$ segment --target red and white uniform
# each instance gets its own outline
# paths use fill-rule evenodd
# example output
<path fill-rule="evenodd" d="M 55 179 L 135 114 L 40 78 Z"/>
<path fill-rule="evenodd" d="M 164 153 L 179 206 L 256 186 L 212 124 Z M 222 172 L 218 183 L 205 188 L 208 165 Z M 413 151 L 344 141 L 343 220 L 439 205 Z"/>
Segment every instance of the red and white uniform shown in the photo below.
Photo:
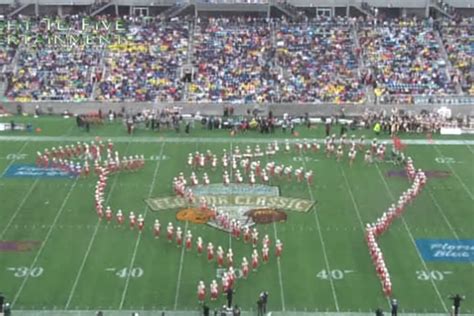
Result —
<path fill-rule="evenodd" d="M 168 242 L 172 242 L 173 237 L 174 233 L 174 228 L 171 222 L 170 222 L 167 227 L 167 236 Z"/>
<path fill-rule="evenodd" d="M 111 209 L 109 205 L 106 209 L 105 214 L 106 219 L 109 223 L 112 220 L 113 216 L 112 210 Z"/>
<path fill-rule="evenodd" d="M 252 254 L 252 266 L 253 270 L 257 270 L 259 263 L 259 257 L 258 253 L 256 249 L 255 248 Z"/>
<path fill-rule="evenodd" d="M 217 280 L 213 280 L 211 284 L 210 283 L 210 288 L 211 300 L 213 301 L 217 300 L 219 291 L 218 290 L 218 285 L 216 281 Z"/>
<path fill-rule="evenodd" d="M 262 258 L 263 262 L 268 263 L 269 259 L 269 249 L 267 245 L 265 243 L 262 249 Z"/>
<path fill-rule="evenodd" d="M 209 243 L 207 247 L 207 256 L 209 261 L 212 261 L 214 257 L 214 247 L 212 243 Z"/>
<path fill-rule="evenodd" d="M 250 242 L 251 238 L 251 231 L 249 227 L 248 226 L 244 226 L 243 231 L 243 238 L 245 243 L 246 243 Z"/>
<path fill-rule="evenodd" d="M 132 230 L 135 226 L 136 222 L 136 217 L 134 213 L 132 211 L 129 216 L 130 223 L 130 227 Z"/>
<path fill-rule="evenodd" d="M 251 235 L 252 237 L 252 243 L 254 248 L 257 247 L 258 239 L 258 231 L 254 228 L 253 227 Z"/>
<path fill-rule="evenodd" d="M 279 240 L 277 240 L 275 244 L 275 255 L 276 257 L 280 257 L 283 249 L 283 245 L 281 241 Z"/>
<path fill-rule="evenodd" d="M 243 277 L 246 278 L 248 277 L 249 269 L 249 265 L 247 259 L 244 257 L 242 260 L 241 266 L 242 274 Z"/>
<path fill-rule="evenodd" d="M 187 251 L 191 250 L 192 246 L 192 235 L 190 230 L 188 230 L 186 234 L 186 238 L 185 245 Z"/>
<path fill-rule="evenodd" d="M 206 290 L 205 286 L 203 281 L 200 281 L 198 285 L 197 290 L 198 299 L 201 303 L 205 300 Z"/>
<path fill-rule="evenodd" d="M 144 219 L 142 215 L 140 214 L 139 214 L 137 222 L 138 222 L 138 227 L 139 231 L 142 231 L 144 227 Z"/>
<path fill-rule="evenodd" d="M 313 182 L 313 171 L 311 170 L 307 172 L 306 171 L 305 175 L 304 175 L 307 182 L 307 183 L 312 184 Z"/>
<path fill-rule="evenodd" d="M 270 239 L 268 235 L 265 235 L 262 241 L 262 245 L 268 247 L 270 246 Z"/>
<path fill-rule="evenodd" d="M 118 210 L 117 215 L 116 213 L 116 218 L 119 225 L 122 225 L 124 222 L 124 218 L 121 210 Z"/>
<path fill-rule="evenodd" d="M 229 288 L 229 281 L 228 277 L 227 272 L 225 272 L 223 273 L 222 282 L 222 292 L 225 293 L 226 293 Z"/>
<path fill-rule="evenodd" d="M 217 250 L 217 263 L 219 267 L 222 267 L 224 263 L 224 252 L 221 246 L 219 246 Z"/>
<path fill-rule="evenodd" d="M 227 265 L 230 267 L 234 266 L 233 265 L 233 255 L 232 248 L 231 250 L 229 247 L 228 252 L 226 256 L 227 260 Z"/>
<path fill-rule="evenodd" d="M 182 231 L 180 227 L 179 226 L 176 230 L 176 243 L 178 247 L 181 247 L 182 243 L 183 236 Z"/>
<path fill-rule="evenodd" d="M 197 246 L 197 251 L 199 255 L 201 255 L 203 250 L 203 242 L 201 237 L 198 237 L 197 240 L 196 244 Z"/>
<path fill-rule="evenodd" d="M 161 230 L 161 225 L 158 219 L 155 219 L 154 225 L 153 228 L 155 238 L 159 238 Z"/>

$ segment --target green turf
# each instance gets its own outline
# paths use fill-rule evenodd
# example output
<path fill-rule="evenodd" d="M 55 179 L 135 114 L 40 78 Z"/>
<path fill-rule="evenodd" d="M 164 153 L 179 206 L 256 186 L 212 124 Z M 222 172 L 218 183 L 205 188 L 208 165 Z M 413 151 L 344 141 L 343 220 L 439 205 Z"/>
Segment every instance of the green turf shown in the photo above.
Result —
<path fill-rule="evenodd" d="M 236 262 L 244 255 L 250 258 L 251 248 L 208 226 L 175 222 L 175 210 L 152 212 L 145 207 L 144 198 L 172 196 L 171 179 L 179 172 L 191 173 L 185 162 L 188 152 L 211 150 L 219 153 L 234 146 L 233 141 L 245 141 L 245 137 L 263 137 L 255 131 L 223 142 L 206 143 L 207 137 L 228 136 L 226 131 L 207 131 L 196 127 L 191 136 L 203 137 L 197 143 L 162 142 L 160 136 L 168 139 L 176 133 L 169 130 L 158 134 L 155 142 L 140 142 L 140 137 L 155 135 L 142 129 L 127 142 L 115 143 L 121 153 L 144 154 L 146 158 L 162 156 L 166 159 L 149 159 L 144 169 L 136 173 L 124 173 L 111 176 L 107 190 L 108 203 L 112 208 L 146 214 L 147 227 L 141 236 L 135 231 L 98 221 L 93 208 L 94 177 L 87 179 L 24 179 L 0 178 L 0 240 L 39 240 L 43 244 L 31 252 L 0 252 L 0 290 L 11 300 L 16 299 L 14 308 L 27 310 L 54 309 L 86 310 L 91 309 L 197 310 L 196 285 L 201 278 L 208 284 L 216 275 L 216 266 L 194 252 L 182 251 L 162 240 L 155 240 L 150 232 L 153 218 L 160 218 L 164 229 L 168 221 L 192 230 L 194 236 L 227 248 L 231 242 Z M 322 153 L 297 155 L 292 152 L 278 154 L 274 160 L 280 163 L 315 170 L 315 182 L 311 187 L 279 180 L 271 184 L 279 186 L 282 196 L 317 200 L 317 204 L 311 212 L 304 214 L 288 212 L 288 222 L 259 227 L 261 236 L 267 232 L 274 241 L 276 235 L 284 242 L 285 248 L 279 267 L 274 257 L 247 280 L 237 281 L 235 300 L 245 310 L 255 309 L 258 293 L 263 290 L 270 291 L 269 308 L 275 311 L 369 311 L 379 306 L 387 308 L 388 303 L 383 295 L 365 244 L 362 226 L 380 216 L 409 184 L 406 179 L 385 177 L 386 171 L 401 168 L 388 163 L 366 166 L 360 152 L 354 167 L 324 157 Z M 454 239 L 474 239 L 474 211 L 472 194 L 474 190 L 473 146 L 420 146 L 408 145 L 407 151 L 414 159 L 416 166 L 428 170 L 445 170 L 452 174 L 448 178 L 430 179 L 426 188 L 415 202 L 408 207 L 403 221 L 398 219 L 388 232 L 379 239 L 393 282 L 394 294 L 404 311 L 442 313 L 449 305 L 448 294 L 459 292 L 469 297 L 462 305 L 465 312 L 474 312 L 474 274 L 473 263 L 423 263 L 411 238 Z M 0 145 L 0 174 L 12 163 L 33 163 L 36 150 L 60 145 L 52 142 L 2 141 Z M 43 132 L 34 135 L 63 136 L 63 144 L 68 144 L 68 136 L 86 136 L 86 132 L 77 130 L 72 119 L 42 118 L 35 121 Z M 92 128 L 89 135 L 106 137 L 125 136 L 125 131 L 119 123 Z M 451 271 L 441 280 L 418 280 L 427 271 Z M 310 130 L 299 128 L 302 137 L 323 137 L 324 129 L 320 126 Z M 44 269 L 40 276 L 21 277 L 22 270 L 8 270 L 21 267 Z M 348 271 L 341 278 L 319 279 L 328 270 Z M 119 273 L 131 268 L 141 277 L 120 277 Z M 220 182 L 222 171 L 219 167 L 216 172 L 209 172 L 212 182 Z M 436 157 L 453 158 L 455 163 L 445 164 Z M 25 132 L 8 132 L 0 135 L 30 135 Z M 217 303 L 210 303 L 212 308 L 226 302 L 223 296 Z M 273 137 L 289 137 L 278 131 Z"/>

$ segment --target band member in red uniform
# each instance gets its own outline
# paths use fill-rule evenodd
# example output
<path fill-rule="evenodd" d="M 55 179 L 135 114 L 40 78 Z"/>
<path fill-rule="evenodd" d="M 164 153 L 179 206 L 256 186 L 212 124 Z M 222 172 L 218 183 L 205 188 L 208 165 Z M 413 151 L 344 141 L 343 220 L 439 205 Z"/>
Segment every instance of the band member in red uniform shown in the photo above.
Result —
<path fill-rule="evenodd" d="M 174 228 L 172 223 L 170 221 L 167 227 L 167 238 L 169 243 L 171 243 L 173 238 L 174 232 Z"/>
<path fill-rule="evenodd" d="M 276 241 L 275 248 L 275 255 L 276 257 L 280 257 L 283 249 L 283 245 L 281 241 L 279 239 Z"/>
<path fill-rule="evenodd" d="M 203 242 L 201 237 L 198 237 L 196 242 L 198 255 L 201 255 L 203 250 Z"/>
<path fill-rule="evenodd" d="M 187 251 L 190 251 L 192 247 L 192 235 L 190 230 L 188 230 L 186 234 L 186 238 L 185 245 Z"/>
<path fill-rule="evenodd" d="M 154 236 L 155 238 L 159 238 L 161 229 L 161 225 L 158 219 L 155 219 L 154 226 L 153 225 Z"/>
<path fill-rule="evenodd" d="M 176 241 L 177 247 L 181 247 L 182 246 L 182 242 L 183 236 L 182 231 L 180 227 L 177 227 L 176 232 Z"/>
<path fill-rule="evenodd" d="M 110 223 L 112 219 L 113 215 L 112 211 L 110 207 L 111 206 L 107 206 L 105 213 L 105 216 L 108 223 Z"/>
<path fill-rule="evenodd" d="M 124 218 L 121 210 L 118 210 L 116 216 L 117 222 L 120 226 L 121 225 L 124 223 Z"/>
<path fill-rule="evenodd" d="M 212 261 L 214 257 L 214 247 L 212 243 L 210 242 L 209 241 L 207 248 L 207 253 L 208 261 Z"/>
<path fill-rule="evenodd" d="M 138 222 L 138 227 L 139 231 L 142 231 L 144 227 L 144 217 L 140 214 L 139 214 L 137 222 Z"/>
<path fill-rule="evenodd" d="M 134 213 L 132 212 L 131 211 L 129 216 L 130 224 L 130 229 L 133 229 L 135 227 L 136 221 L 136 217 Z"/>

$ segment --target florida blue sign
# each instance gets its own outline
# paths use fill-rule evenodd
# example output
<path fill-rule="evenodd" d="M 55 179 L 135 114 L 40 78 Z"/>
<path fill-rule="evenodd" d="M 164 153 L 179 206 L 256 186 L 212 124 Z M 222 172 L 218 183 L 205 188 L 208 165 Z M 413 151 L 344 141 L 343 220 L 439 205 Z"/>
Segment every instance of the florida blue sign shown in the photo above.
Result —
<path fill-rule="evenodd" d="M 474 262 L 474 240 L 431 239 L 417 239 L 416 242 L 417 247 L 422 256 L 425 261 L 450 262 L 466 262 L 464 263 Z"/>
<path fill-rule="evenodd" d="M 75 175 L 66 171 L 60 169 L 52 168 L 44 168 L 38 167 L 33 164 L 12 164 L 7 170 L 4 175 L 4 177 L 17 178 L 38 178 L 36 177 L 44 178 L 70 178 L 75 177 Z"/>

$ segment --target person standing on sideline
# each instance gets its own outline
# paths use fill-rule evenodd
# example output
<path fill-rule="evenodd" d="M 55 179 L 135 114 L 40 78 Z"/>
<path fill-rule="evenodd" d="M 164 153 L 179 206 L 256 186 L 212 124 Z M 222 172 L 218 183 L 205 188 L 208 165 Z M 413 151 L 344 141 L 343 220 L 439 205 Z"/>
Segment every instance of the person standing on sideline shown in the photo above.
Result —
<path fill-rule="evenodd" d="M 233 293 L 234 293 L 232 288 L 229 287 L 226 291 L 227 305 L 228 308 L 231 308 L 232 306 Z"/>
<path fill-rule="evenodd" d="M 266 291 L 264 291 L 260 293 L 260 300 L 262 300 L 263 308 L 263 313 L 266 314 L 267 312 L 267 308 L 266 310 L 268 298 L 268 292 Z"/>
<path fill-rule="evenodd" d="M 398 308 L 398 303 L 396 299 L 392 299 L 391 302 L 391 315 L 393 316 L 397 316 Z"/>
<path fill-rule="evenodd" d="M 264 315 L 263 310 L 263 302 L 261 298 L 260 296 L 257 302 L 257 308 L 258 314 L 256 315 L 261 316 L 263 316 Z"/>
<path fill-rule="evenodd" d="M 465 299 L 465 297 L 458 294 L 454 295 L 452 295 L 449 297 L 452 301 L 453 299 L 454 313 L 455 316 L 459 315 L 460 309 L 460 307 L 461 301 Z"/>

